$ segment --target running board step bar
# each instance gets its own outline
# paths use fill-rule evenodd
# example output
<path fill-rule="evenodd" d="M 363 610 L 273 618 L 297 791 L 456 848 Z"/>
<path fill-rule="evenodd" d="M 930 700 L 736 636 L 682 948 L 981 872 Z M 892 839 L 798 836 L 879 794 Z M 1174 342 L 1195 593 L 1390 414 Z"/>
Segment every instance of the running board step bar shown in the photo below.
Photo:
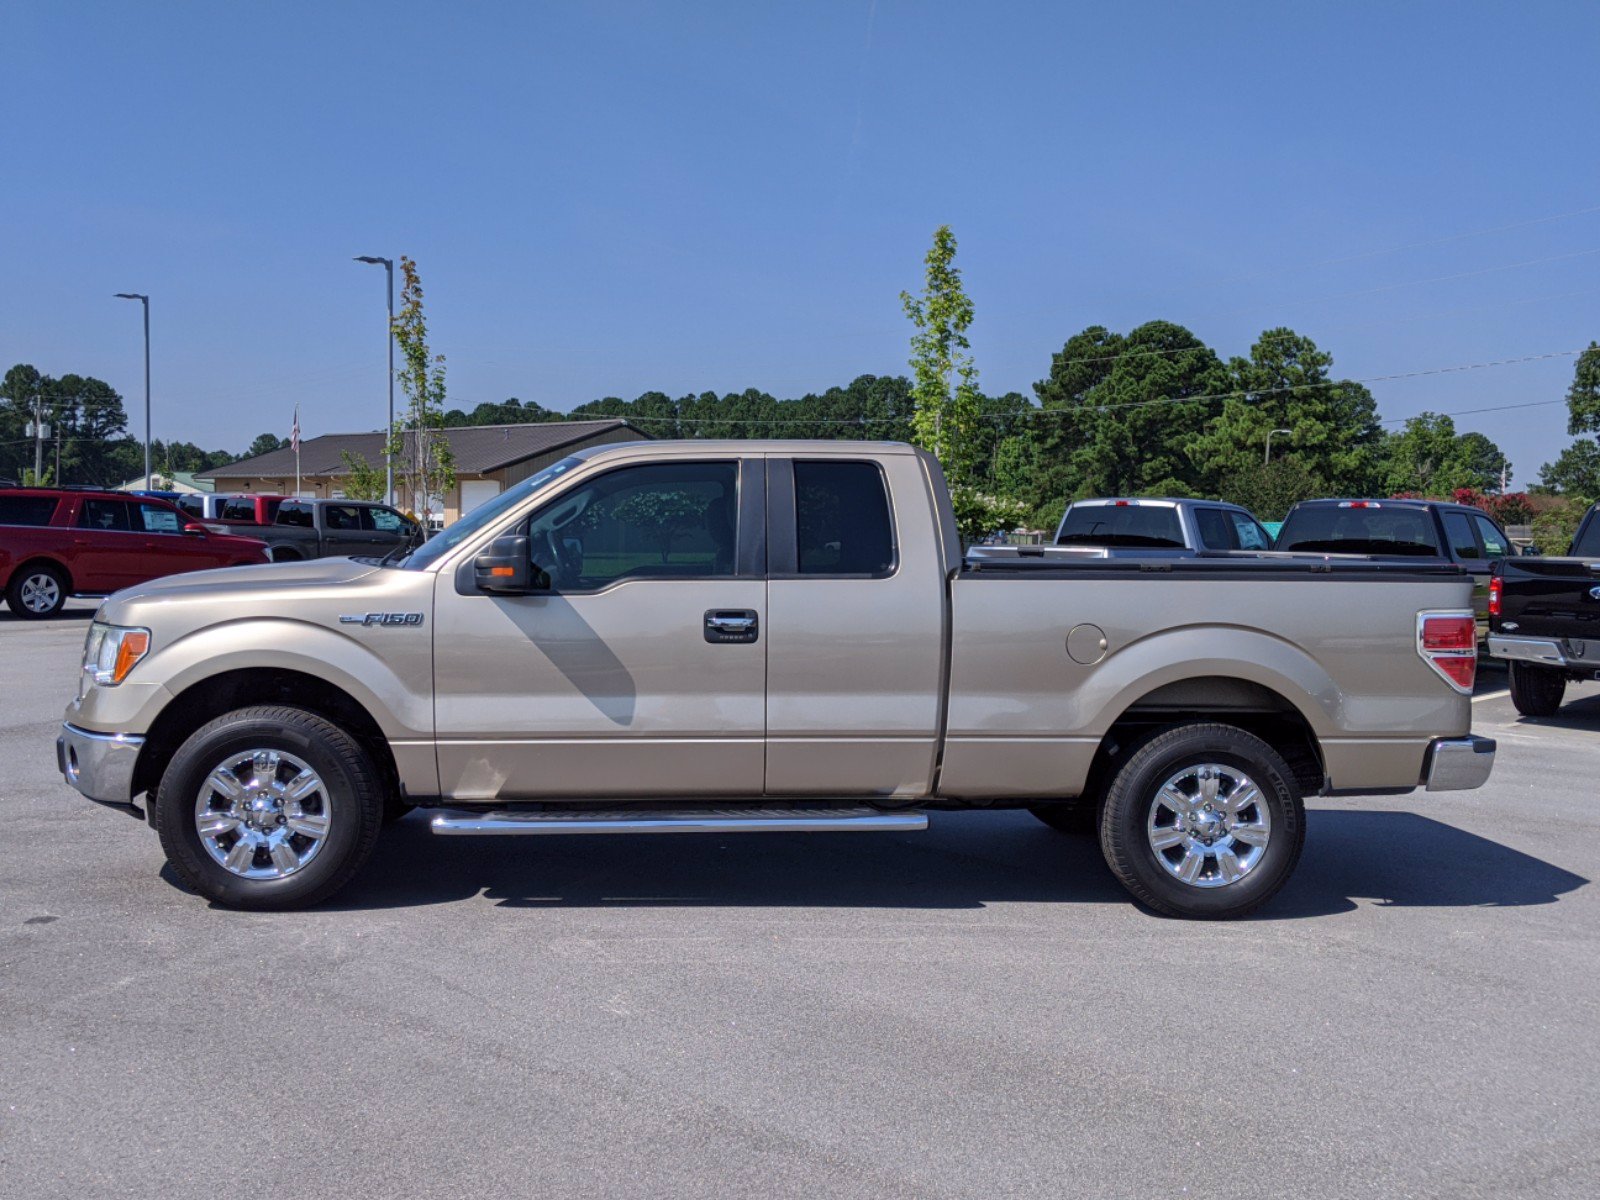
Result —
<path fill-rule="evenodd" d="M 919 810 L 884 810 L 866 806 L 812 806 L 692 808 L 624 808 L 578 807 L 559 809 L 490 811 L 455 809 L 438 809 L 431 821 L 432 833 L 445 836 L 676 833 L 816 832 L 910 831 L 927 829 L 927 814 Z"/>

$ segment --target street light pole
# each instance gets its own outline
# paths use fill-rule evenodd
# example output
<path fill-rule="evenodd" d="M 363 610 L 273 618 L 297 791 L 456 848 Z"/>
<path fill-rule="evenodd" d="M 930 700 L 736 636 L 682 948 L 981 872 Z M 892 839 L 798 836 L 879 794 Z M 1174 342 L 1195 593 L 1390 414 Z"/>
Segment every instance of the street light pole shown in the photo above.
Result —
<path fill-rule="evenodd" d="M 141 301 L 143 309 L 145 377 L 145 417 L 144 464 L 145 490 L 152 490 L 151 469 L 151 410 L 150 387 L 150 339 L 149 296 L 144 294 L 118 293 L 115 297 Z"/>
<path fill-rule="evenodd" d="M 388 347 L 388 417 L 384 437 L 384 451 L 386 462 L 386 503 L 393 507 L 395 502 L 394 491 L 394 464 L 390 446 L 394 425 L 394 340 L 393 329 L 394 311 L 393 260 L 375 256 L 357 256 L 355 261 L 371 264 L 381 263 L 385 266 L 387 279 Z"/>
<path fill-rule="evenodd" d="M 1266 437 L 1266 442 L 1264 454 L 1263 465 L 1267 466 L 1270 462 L 1271 445 L 1273 436 L 1279 434 L 1292 436 L 1293 431 L 1289 429 L 1274 429 L 1269 431 Z"/>

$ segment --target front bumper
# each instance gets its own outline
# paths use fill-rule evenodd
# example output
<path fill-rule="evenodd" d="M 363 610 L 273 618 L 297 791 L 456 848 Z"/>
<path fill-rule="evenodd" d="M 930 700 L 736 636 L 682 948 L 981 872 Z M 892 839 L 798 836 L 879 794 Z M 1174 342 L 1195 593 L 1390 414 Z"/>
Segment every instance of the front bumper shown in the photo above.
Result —
<path fill-rule="evenodd" d="M 1479 788 L 1488 780 L 1492 770 L 1496 749 L 1495 740 L 1474 735 L 1461 738 L 1438 738 L 1430 744 L 1425 762 L 1424 779 L 1428 791 L 1467 790 Z"/>
<path fill-rule="evenodd" d="M 145 738 L 135 735 L 102 733 L 86 730 L 64 722 L 56 744 L 58 768 L 66 781 L 91 800 L 125 809 L 135 815 L 140 815 L 132 803 L 135 767 Z"/>
<path fill-rule="evenodd" d="M 1488 640 L 1489 653 L 1493 657 L 1579 671 L 1600 672 L 1600 641 L 1581 639 L 1565 639 L 1491 634 Z"/>

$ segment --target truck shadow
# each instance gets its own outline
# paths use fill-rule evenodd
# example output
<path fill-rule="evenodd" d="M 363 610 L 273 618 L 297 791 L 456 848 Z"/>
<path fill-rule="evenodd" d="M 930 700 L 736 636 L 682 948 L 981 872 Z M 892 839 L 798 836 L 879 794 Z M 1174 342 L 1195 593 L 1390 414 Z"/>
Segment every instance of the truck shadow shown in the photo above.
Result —
<path fill-rule="evenodd" d="M 507 907 L 793 907 L 980 908 L 994 902 L 1132 903 L 1105 867 L 1094 838 L 1065 836 L 1041 825 L 1025 812 L 935 813 L 931 830 L 917 834 L 557 837 L 553 838 L 436 838 L 420 813 L 386 830 L 370 863 L 327 909 L 367 910 L 451 903 L 480 896 Z M 1397 811 L 1314 811 L 1310 815 L 1306 852 L 1289 887 L 1253 919 L 1299 919 L 1349 912 L 1363 899 L 1394 907 L 1509 907 L 1552 903 L 1590 881 L 1532 856 L 1435 820 Z"/>
<path fill-rule="evenodd" d="M 1554 716 L 1546 718 L 1517 716 L 1517 724 L 1521 726 L 1547 727 L 1583 731 L 1600 729 L 1600 696 L 1593 695 L 1567 701 Z"/>

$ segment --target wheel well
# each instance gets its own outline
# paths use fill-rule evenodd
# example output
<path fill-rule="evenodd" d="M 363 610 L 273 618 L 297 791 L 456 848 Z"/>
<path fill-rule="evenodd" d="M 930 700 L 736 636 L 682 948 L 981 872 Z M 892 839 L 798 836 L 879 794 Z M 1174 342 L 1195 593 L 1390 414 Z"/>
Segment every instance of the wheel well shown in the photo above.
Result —
<path fill-rule="evenodd" d="M 269 556 L 273 562 L 280 562 L 303 561 L 303 556 L 297 549 L 285 546 L 269 547 Z"/>
<path fill-rule="evenodd" d="M 61 573 L 66 578 L 68 594 L 72 594 L 74 590 L 74 582 L 72 573 L 64 564 L 57 560 L 43 555 L 37 555 L 20 562 L 12 571 L 5 581 L 5 587 L 9 588 L 11 582 L 28 569 L 42 565 L 51 567 Z"/>
<path fill-rule="evenodd" d="M 1086 792 L 1093 796 L 1127 749 L 1158 730 L 1196 721 L 1213 721 L 1238 727 L 1264 740 L 1286 760 L 1304 794 L 1318 794 L 1325 782 L 1325 767 L 1317 738 L 1303 714 L 1286 698 L 1264 685 L 1228 677 L 1197 677 L 1162 685 L 1129 705 L 1105 734 L 1090 770 Z"/>
<path fill-rule="evenodd" d="M 398 792 L 398 771 L 388 741 L 375 720 L 357 700 L 328 681 L 302 672 L 273 668 L 251 668 L 222 673 L 189 686 L 164 708 L 149 731 L 135 770 L 133 793 L 148 792 L 152 801 L 160 779 L 175 752 L 194 731 L 216 717 L 242 707 L 266 704 L 280 704 L 313 712 L 337 724 L 361 744 L 384 775 L 392 795 Z"/>

